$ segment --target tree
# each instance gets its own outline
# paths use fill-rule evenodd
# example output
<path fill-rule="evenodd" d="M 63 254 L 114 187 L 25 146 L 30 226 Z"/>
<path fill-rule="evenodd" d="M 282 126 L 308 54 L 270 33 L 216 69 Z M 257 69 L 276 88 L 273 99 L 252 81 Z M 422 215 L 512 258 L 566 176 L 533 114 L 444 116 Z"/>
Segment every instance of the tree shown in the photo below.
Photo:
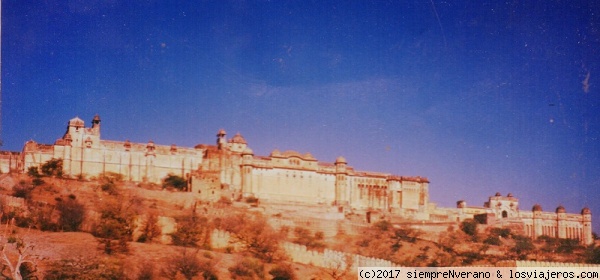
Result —
<path fill-rule="evenodd" d="M 63 173 L 63 160 L 61 159 L 55 159 L 53 158 L 43 164 L 42 163 L 41 170 L 42 174 L 46 176 L 49 176 L 62 177 Z"/>
<path fill-rule="evenodd" d="M 255 257 L 268 262 L 283 258 L 283 256 L 280 251 L 279 243 L 283 236 L 268 225 L 266 219 L 260 214 L 244 214 L 226 217 L 221 221 L 220 226 L 223 229 L 230 232 L 235 242 L 238 242 L 243 245 L 244 249 Z"/>
<path fill-rule="evenodd" d="M 352 271 L 352 262 L 353 260 L 351 255 L 345 254 L 342 259 L 333 259 L 329 260 L 329 264 L 328 268 L 322 269 L 328 276 L 335 280 L 345 279 Z M 357 277 L 351 277 L 354 279 Z"/>
<path fill-rule="evenodd" d="M 210 227 L 209 222 L 207 217 L 197 215 L 193 209 L 190 214 L 183 217 L 179 218 L 177 225 L 177 231 L 171 234 L 173 244 L 178 246 L 195 247 L 199 245 L 206 247 L 209 246 L 210 236 Z"/>
<path fill-rule="evenodd" d="M 12 223 L 8 221 L 4 231 L 0 237 L 0 256 L 2 260 L 3 267 L 1 273 L 1 275 L 9 279 L 21 280 L 24 279 L 29 279 L 34 276 L 36 269 L 35 256 L 30 254 L 34 247 L 34 246 L 22 237 L 10 237 L 8 236 L 12 229 Z M 10 246 L 14 246 L 16 252 L 17 258 L 12 260 L 6 249 Z"/>
<path fill-rule="evenodd" d="M 187 181 L 183 178 L 179 176 L 171 174 L 170 174 L 164 179 L 163 180 L 163 185 L 162 183 L 163 188 L 173 188 L 182 191 L 187 190 Z"/>
<path fill-rule="evenodd" d="M 98 237 L 100 242 L 104 245 L 104 249 L 105 253 L 110 254 L 114 252 L 128 252 L 128 247 L 127 242 L 131 241 L 133 230 L 135 226 L 135 218 L 137 214 L 134 208 L 135 204 L 139 201 L 135 199 L 130 200 L 126 203 L 121 200 L 107 200 L 100 210 L 100 219 L 93 232 L 94 236 Z"/>
<path fill-rule="evenodd" d="M 299 244 L 304 245 L 310 249 L 321 249 L 325 247 L 325 245 L 323 242 L 324 237 L 323 232 L 319 231 L 314 233 L 314 236 L 308 229 L 301 227 L 296 227 L 294 230 L 295 238 L 293 242 Z"/>
<path fill-rule="evenodd" d="M 467 234 L 475 238 L 477 234 L 477 221 L 476 221 L 472 219 L 466 219 L 468 220 L 464 220 L 460 225 L 461 230 Z"/>
<path fill-rule="evenodd" d="M 158 224 L 158 216 L 153 212 L 152 212 L 147 215 L 147 217 L 142 226 L 142 232 L 137 241 L 142 243 L 147 242 L 151 242 L 154 238 L 159 237 L 162 233 L 161 229 Z"/>
<path fill-rule="evenodd" d="M 61 199 L 57 204 L 57 209 L 60 213 L 59 219 L 58 221 L 60 229 L 64 231 L 78 231 L 80 226 L 84 220 L 85 214 L 85 206 L 77 201 L 75 196 L 72 195 L 65 199 Z"/>
<path fill-rule="evenodd" d="M 526 259 L 527 255 L 532 252 L 535 248 L 535 247 L 531 239 L 525 236 L 520 235 L 516 235 L 512 237 L 515 241 L 515 244 L 513 248 L 513 250 L 516 254 L 519 259 Z"/>

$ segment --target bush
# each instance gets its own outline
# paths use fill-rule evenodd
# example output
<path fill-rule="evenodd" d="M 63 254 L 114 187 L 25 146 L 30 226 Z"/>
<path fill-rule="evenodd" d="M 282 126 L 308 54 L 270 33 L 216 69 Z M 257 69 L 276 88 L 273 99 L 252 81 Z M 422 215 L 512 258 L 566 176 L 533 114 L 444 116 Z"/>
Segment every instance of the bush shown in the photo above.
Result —
<path fill-rule="evenodd" d="M 109 200 L 102 205 L 100 211 L 100 220 L 93 230 L 94 236 L 98 237 L 101 244 L 103 244 L 105 253 L 110 254 L 114 252 L 128 252 L 128 246 L 127 242 L 131 240 L 133 231 L 135 224 L 135 217 L 137 213 L 132 209 L 133 204 L 126 204 L 122 201 L 113 200 Z M 135 199 L 130 202 L 135 203 Z"/>
<path fill-rule="evenodd" d="M 115 196 L 119 194 L 119 190 L 115 183 L 111 182 L 106 182 L 100 185 L 101 189 L 101 190 L 105 192 L 110 195 L 115 195 Z"/>
<path fill-rule="evenodd" d="M 43 179 L 39 178 L 34 178 L 32 181 L 33 186 L 39 186 L 45 184 L 45 181 Z"/>
<path fill-rule="evenodd" d="M 286 263 L 280 263 L 270 270 L 269 273 L 273 278 L 271 279 L 276 280 L 295 280 L 296 278 L 294 271 L 291 265 Z"/>
<path fill-rule="evenodd" d="M 206 217 L 199 216 L 192 212 L 190 215 L 183 217 L 178 220 L 176 232 L 171 234 L 173 244 L 178 246 L 195 247 L 199 245 L 206 247 L 210 246 L 209 245 L 209 240 L 210 228 L 208 220 Z"/>
<path fill-rule="evenodd" d="M 50 264 L 49 268 L 45 271 L 45 275 L 43 279 L 47 280 L 80 279 L 126 279 L 122 265 L 118 262 L 103 261 L 99 261 L 95 259 L 83 259 L 79 260 L 64 260 L 56 261 Z"/>
<path fill-rule="evenodd" d="M 37 166 L 32 166 L 28 168 L 27 172 L 28 176 L 32 177 L 33 178 L 37 178 L 41 177 L 41 175 Z"/>
<path fill-rule="evenodd" d="M 46 176 L 49 176 L 62 177 L 63 173 L 63 163 L 62 159 L 52 159 L 41 165 L 41 173 Z"/>
<path fill-rule="evenodd" d="M 259 259 L 269 262 L 283 258 L 279 248 L 279 243 L 282 239 L 282 235 L 269 226 L 265 218 L 261 215 L 239 214 L 241 215 L 231 216 L 223 219 L 220 224 L 221 228 L 230 232 L 235 240 L 244 246 L 245 251 Z"/>
<path fill-rule="evenodd" d="M 490 230 L 490 235 L 494 235 L 497 236 L 504 238 L 506 238 L 510 237 L 511 233 L 511 229 L 509 228 L 493 228 L 491 229 Z"/>
<path fill-rule="evenodd" d="M 595 264 L 600 264 L 600 247 L 597 247 L 592 245 L 586 250 L 585 255 L 585 261 L 586 263 Z"/>
<path fill-rule="evenodd" d="M 323 242 L 324 237 L 323 232 L 316 232 L 313 236 L 308 229 L 300 227 L 296 227 L 294 230 L 295 237 L 294 242 L 305 246 L 310 249 L 321 249 L 325 247 L 325 245 Z"/>
<path fill-rule="evenodd" d="M 477 234 L 477 221 L 476 221 L 472 219 L 470 219 L 463 221 L 460 225 L 461 230 L 468 235 L 475 237 Z"/>
<path fill-rule="evenodd" d="M 83 222 L 85 215 L 85 209 L 84 205 L 80 203 L 76 200 L 75 196 L 70 196 L 66 199 L 61 199 L 57 204 L 57 209 L 60 213 L 58 223 L 61 230 L 66 231 L 78 231 L 80 226 Z"/>
<path fill-rule="evenodd" d="M 112 172 L 103 172 L 99 177 L 99 179 L 103 181 L 116 183 L 117 182 L 122 182 L 124 178 L 123 174 Z"/>
<path fill-rule="evenodd" d="M 162 272 L 162 275 L 170 279 L 175 279 L 179 276 L 182 276 L 186 279 L 194 279 L 197 275 L 201 274 L 204 279 L 218 279 L 216 275 L 216 271 L 212 260 L 201 260 L 198 256 L 198 251 L 191 253 L 184 249 L 181 253 L 170 258 L 166 263 L 165 267 Z"/>
<path fill-rule="evenodd" d="M 118 195 L 119 193 L 119 188 L 117 187 L 117 183 L 122 181 L 123 179 L 123 175 L 117 173 L 111 172 L 105 172 L 99 177 L 100 185 L 101 190 L 109 194 L 110 195 Z"/>
<path fill-rule="evenodd" d="M 531 239 L 525 236 L 517 235 L 512 237 L 515 240 L 515 244 L 512 250 L 516 253 L 517 257 L 521 259 L 525 259 L 528 254 L 532 252 L 535 248 L 535 247 Z"/>
<path fill-rule="evenodd" d="M 176 175 L 170 174 L 164 179 L 163 180 L 163 185 L 162 183 L 163 188 L 173 188 L 178 190 L 183 191 L 187 190 L 187 181 L 182 177 Z"/>
<path fill-rule="evenodd" d="M 147 218 L 142 227 L 142 233 L 139 237 L 137 241 L 142 243 L 146 242 L 150 242 L 155 238 L 160 236 L 162 232 L 159 226 L 158 225 L 158 217 L 155 213 L 151 213 L 149 214 L 148 214 Z"/>
<path fill-rule="evenodd" d="M 263 264 L 256 260 L 246 258 L 240 262 L 233 266 L 228 269 L 233 279 L 265 279 L 264 264 Z"/>
<path fill-rule="evenodd" d="M 35 188 L 33 185 L 29 185 L 24 182 L 20 182 L 20 183 L 14 186 L 13 189 L 13 196 L 23 198 L 26 200 L 30 200 L 32 197 L 32 193 Z"/>
<path fill-rule="evenodd" d="M 495 235 L 491 235 L 487 237 L 483 242 L 485 244 L 500 246 L 502 243 L 499 237 Z"/>

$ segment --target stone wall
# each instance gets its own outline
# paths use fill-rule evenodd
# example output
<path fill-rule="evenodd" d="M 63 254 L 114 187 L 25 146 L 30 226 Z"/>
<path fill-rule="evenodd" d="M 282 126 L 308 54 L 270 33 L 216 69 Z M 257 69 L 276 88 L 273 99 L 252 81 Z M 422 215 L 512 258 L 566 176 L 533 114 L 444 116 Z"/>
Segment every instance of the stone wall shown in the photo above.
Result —
<path fill-rule="evenodd" d="M 346 261 L 351 261 L 351 269 L 355 269 L 360 266 L 374 266 L 387 267 L 398 266 L 390 261 L 362 256 L 355 254 L 349 254 L 342 252 L 325 249 L 322 253 L 315 250 L 310 250 L 305 246 L 289 242 L 280 242 L 281 247 L 286 254 L 294 262 L 311 265 L 324 268 L 337 269 L 345 269 L 347 265 Z M 231 233 L 220 230 L 214 230 L 211 235 L 211 248 L 225 248 L 230 247 L 236 250 L 242 247 L 238 244 L 232 243 Z"/>
<path fill-rule="evenodd" d="M 0 194 L 0 202 L 4 208 L 8 207 L 10 209 L 18 208 L 22 209 L 26 209 L 26 203 L 24 199 L 23 198 Z"/>
<path fill-rule="evenodd" d="M 600 264 L 573 263 L 548 262 L 540 261 L 532 261 L 514 260 L 509 261 L 501 261 L 496 264 L 497 267 L 596 267 L 600 267 Z"/>

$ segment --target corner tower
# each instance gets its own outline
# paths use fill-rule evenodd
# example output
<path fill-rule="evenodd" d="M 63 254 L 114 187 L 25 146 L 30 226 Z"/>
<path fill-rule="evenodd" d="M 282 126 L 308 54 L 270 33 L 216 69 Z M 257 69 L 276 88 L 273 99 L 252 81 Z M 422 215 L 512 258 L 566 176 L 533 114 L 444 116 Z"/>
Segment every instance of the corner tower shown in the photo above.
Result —
<path fill-rule="evenodd" d="M 348 199 L 346 195 L 347 187 L 347 160 L 341 156 L 336 159 L 335 165 L 336 169 L 335 193 L 335 205 L 344 205 L 348 204 Z"/>
<path fill-rule="evenodd" d="M 99 136 L 100 134 L 100 124 L 101 120 L 98 114 L 97 114 L 93 117 L 92 122 L 92 133 Z"/>
<path fill-rule="evenodd" d="M 253 152 L 250 148 L 246 148 L 242 153 L 242 185 L 241 192 L 242 196 L 246 197 L 250 196 L 254 196 L 254 192 L 252 184 L 253 170 L 252 162 L 253 160 Z"/>
<path fill-rule="evenodd" d="M 217 146 L 219 150 L 226 148 L 227 141 L 226 140 L 226 133 L 224 129 L 220 129 L 217 134 Z"/>
<path fill-rule="evenodd" d="M 583 230 L 582 231 L 582 243 L 587 245 L 595 243 L 594 242 L 594 241 L 592 233 L 592 215 L 591 211 L 588 207 L 584 207 L 581 212 L 582 218 L 582 226 Z"/>

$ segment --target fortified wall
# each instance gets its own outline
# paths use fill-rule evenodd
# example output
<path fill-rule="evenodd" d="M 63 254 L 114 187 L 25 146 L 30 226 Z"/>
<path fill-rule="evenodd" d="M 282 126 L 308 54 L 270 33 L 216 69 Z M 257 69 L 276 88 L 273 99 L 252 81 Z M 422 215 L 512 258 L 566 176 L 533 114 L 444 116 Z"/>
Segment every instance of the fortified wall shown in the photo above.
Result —
<path fill-rule="evenodd" d="M 429 180 L 424 177 L 401 176 L 392 174 L 356 170 L 348 164 L 346 159 L 340 156 L 333 162 L 319 161 L 309 153 L 301 153 L 294 151 L 283 151 L 275 150 L 268 156 L 255 156 L 242 135 L 238 133 L 228 141 L 225 130 L 220 130 L 217 134 L 216 146 L 200 145 L 196 147 L 206 151 L 200 170 L 193 173 L 191 190 L 201 194 L 204 199 L 216 201 L 223 196 L 235 199 L 255 198 L 263 201 L 308 204 L 308 205 L 335 206 L 342 212 L 357 210 L 362 211 L 380 211 L 404 216 L 419 220 L 429 220 Z"/>
<path fill-rule="evenodd" d="M 101 118 L 97 115 L 91 120 L 91 127 L 85 127 L 85 122 L 77 117 L 69 120 L 65 134 L 53 144 L 41 144 L 31 140 L 24 144 L 23 152 L 0 152 L 0 172 L 26 172 L 31 167 L 38 167 L 52 159 L 62 159 L 63 174 L 68 177 L 97 177 L 107 172 L 120 173 L 127 181 L 160 183 L 169 174 L 180 176 L 188 180 L 188 191 L 192 192 L 202 200 L 215 202 L 223 198 L 228 199 L 304 205 L 333 209 L 342 215 L 350 213 L 364 215 L 367 222 L 371 222 L 371 214 L 388 217 L 392 222 L 400 220 L 425 221 L 432 223 L 460 222 L 472 218 L 487 225 L 516 227 L 525 234 L 533 238 L 545 235 L 552 237 L 578 239 L 585 244 L 593 243 L 590 208 L 584 208 L 580 214 L 568 214 L 562 206 L 554 212 L 544 212 L 538 204 L 530 211 L 520 211 L 517 197 L 494 195 L 481 207 L 467 206 L 466 201 L 459 201 L 456 208 L 442 208 L 429 201 L 429 179 L 418 176 L 403 176 L 386 173 L 355 170 L 342 155 L 333 161 L 320 161 L 309 153 L 273 150 L 268 156 L 255 155 L 244 137 L 238 133 L 228 140 L 226 131 L 222 129 L 217 132 L 216 145 L 199 144 L 192 148 L 173 145 L 159 145 L 151 141 L 147 143 L 133 143 L 129 141 L 113 141 L 101 139 Z"/>
<path fill-rule="evenodd" d="M 31 167 L 38 167 L 52 159 L 63 159 L 63 174 L 68 177 L 96 177 L 106 172 L 113 172 L 123 175 L 124 180 L 160 183 L 163 178 L 170 174 L 178 175 L 184 178 L 189 178 L 191 172 L 197 169 L 202 161 L 203 151 L 193 148 L 178 147 L 174 144 L 170 145 L 157 145 L 151 140 L 147 143 L 134 143 L 127 141 L 109 141 L 100 139 L 100 118 L 97 114 L 93 119 L 91 127 L 86 129 L 84 121 L 77 117 L 72 119 L 68 123 L 66 133 L 52 145 L 35 143 L 32 139 L 26 143 L 21 154 L 22 167 L 21 171 L 25 172 Z"/>

